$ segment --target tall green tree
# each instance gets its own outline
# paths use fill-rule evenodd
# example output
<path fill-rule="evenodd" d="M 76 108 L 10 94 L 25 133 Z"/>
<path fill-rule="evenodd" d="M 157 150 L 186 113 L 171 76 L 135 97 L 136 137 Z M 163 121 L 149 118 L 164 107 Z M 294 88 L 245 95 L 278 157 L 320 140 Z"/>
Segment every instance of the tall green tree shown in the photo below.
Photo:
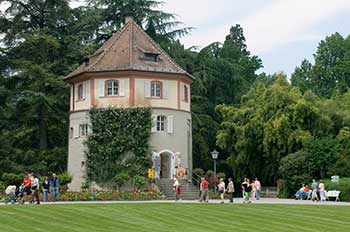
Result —
<path fill-rule="evenodd" d="M 113 32 L 117 31 L 125 22 L 126 17 L 133 17 L 136 23 L 142 27 L 150 36 L 158 42 L 165 40 L 173 40 L 188 34 L 192 28 L 178 28 L 183 25 L 181 22 L 177 21 L 175 15 L 170 13 L 165 12 L 158 9 L 163 3 L 163 2 L 152 0 L 86 0 L 90 7 L 91 7 L 99 14 L 101 18 L 98 32 L 96 36 L 99 41 L 103 41 L 109 38 Z"/>
<path fill-rule="evenodd" d="M 316 52 L 314 55 L 315 62 L 313 66 L 307 61 L 303 61 L 300 67 L 297 67 L 291 77 L 292 84 L 299 87 L 303 91 L 309 89 L 311 90 L 320 96 L 329 98 L 335 95 L 345 93 L 350 87 L 350 36 L 344 38 L 340 33 L 335 33 L 322 40 L 319 44 Z"/>
<path fill-rule="evenodd" d="M 194 166 L 197 167 L 203 166 L 207 168 L 211 167 L 210 151 L 216 149 L 215 138 L 219 125 L 222 121 L 222 117 L 215 109 L 216 105 L 223 104 L 236 106 L 240 104 L 240 100 L 243 94 L 247 92 L 254 83 L 258 76 L 255 72 L 262 67 L 261 60 L 257 57 L 251 55 L 246 46 L 243 30 L 238 24 L 232 27 L 223 44 L 216 42 L 211 44 L 200 51 L 196 60 L 193 73 L 196 78 L 192 88 L 192 100 L 194 151 Z M 220 156 L 224 161 L 227 157 L 227 155 L 224 151 Z M 224 162 L 221 162 L 222 168 L 224 168 Z"/>
<path fill-rule="evenodd" d="M 24 172 L 29 166 L 32 171 L 38 172 L 57 171 L 64 171 L 66 164 L 66 145 L 68 101 L 68 89 L 61 77 L 69 71 L 72 64 L 68 62 L 62 62 L 73 53 L 66 51 L 65 41 L 68 37 L 68 32 L 75 22 L 72 11 L 69 6 L 67 1 L 35 0 L 12 0 L 6 1 L 2 0 L 1 3 L 7 3 L 8 8 L 0 15 L 1 32 L 5 35 L 1 40 L 1 49 L 3 58 L 1 64 L 3 68 L 1 73 L 4 77 L 1 82 L 1 88 L 5 89 L 6 95 L 2 102 L 1 116 L 2 126 L 0 132 L 1 144 L 0 151 L 2 159 L 0 166 L 0 172 Z M 75 51 L 75 61 L 78 59 Z"/>

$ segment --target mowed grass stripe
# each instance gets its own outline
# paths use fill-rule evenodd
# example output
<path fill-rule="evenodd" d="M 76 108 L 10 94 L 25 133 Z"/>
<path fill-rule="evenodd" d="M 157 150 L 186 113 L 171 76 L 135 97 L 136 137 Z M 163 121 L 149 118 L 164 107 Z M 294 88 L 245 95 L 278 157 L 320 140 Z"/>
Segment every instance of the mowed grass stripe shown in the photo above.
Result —
<path fill-rule="evenodd" d="M 348 219 L 347 219 L 350 215 L 349 207 L 329 206 L 316 205 L 312 206 L 313 205 L 308 205 L 304 206 L 305 210 L 302 212 L 298 211 L 299 207 L 298 207 L 294 205 L 290 205 L 290 211 L 284 212 L 285 216 L 290 216 L 293 218 L 307 219 L 307 221 L 313 221 L 317 219 L 318 225 L 321 226 L 327 226 L 331 224 L 333 224 L 337 225 L 342 224 L 346 226 L 350 226 L 350 223 Z M 281 207 L 276 205 L 276 208 Z M 337 214 L 337 217 L 332 217 Z M 280 208 L 283 210 L 284 208 L 285 207 Z"/>
<path fill-rule="evenodd" d="M 50 231 L 71 231 L 73 232 L 81 230 L 76 230 L 75 227 L 79 227 L 84 229 L 85 225 L 86 224 L 82 224 L 80 220 L 74 220 L 79 218 L 81 216 L 70 209 L 65 212 L 60 205 L 54 211 L 52 207 L 42 206 L 20 206 L 17 210 L 20 215 L 19 217 L 23 219 L 19 220 L 25 225 L 23 225 L 26 230 L 30 229 L 32 232 L 32 228 L 27 226 L 29 225 L 25 222 L 36 222 L 31 224 L 37 225 L 37 221 L 46 222 L 46 226 L 43 227 L 46 228 L 48 223 L 50 226 Z M 39 229 L 35 230 L 39 232 Z"/>
<path fill-rule="evenodd" d="M 304 229 L 302 225 L 298 225 L 297 228 L 290 228 L 285 226 L 294 222 L 290 220 L 289 220 L 284 217 L 282 212 L 275 210 L 277 211 L 268 210 L 264 208 L 261 207 L 257 208 L 248 206 L 245 210 L 246 213 L 247 211 L 248 218 L 248 222 L 251 223 L 258 225 L 265 224 L 268 222 L 269 226 L 269 230 L 275 230 L 279 229 L 284 226 L 284 232 L 295 231 L 296 229 L 300 230 Z M 308 231 L 306 230 L 308 229 L 304 230 L 302 231 Z M 273 220 L 270 219 L 272 218 Z"/>
<path fill-rule="evenodd" d="M 350 231 L 350 207 L 336 206 L 304 205 L 267 205 L 219 204 L 187 204 L 165 203 L 151 203 L 149 204 L 82 204 L 60 205 L 21 206 L 17 205 L 0 207 L 0 230 L 8 232 L 15 231 L 67 231 L 72 232 L 95 231 L 139 231 L 166 232 L 189 231 L 194 232 L 217 231 L 223 232 L 228 231 L 282 231 L 286 232 L 303 231 L 345 231 Z"/>
<path fill-rule="evenodd" d="M 285 208 L 286 207 L 280 208 L 273 206 L 275 205 L 266 207 L 266 205 L 262 205 L 262 207 L 257 208 L 254 210 L 250 210 L 252 211 L 250 215 L 253 216 L 254 220 L 257 224 L 266 223 L 266 220 L 269 220 L 269 228 L 272 229 L 277 229 L 283 227 L 284 227 L 284 231 L 293 231 L 297 230 L 308 231 L 312 231 L 314 230 L 307 225 L 309 225 L 309 221 L 303 220 L 300 221 L 300 223 L 295 225 L 292 227 L 287 227 L 284 225 L 292 225 L 294 224 L 296 220 L 300 220 L 299 218 L 300 216 L 300 212 L 296 211 L 286 211 Z M 271 207 L 275 208 L 273 209 L 275 210 L 271 210 Z M 255 206 L 251 207 L 255 208 Z M 270 219 L 272 218 L 273 220 Z"/>
<path fill-rule="evenodd" d="M 151 220 L 147 221 L 140 213 L 138 209 L 131 208 L 127 208 L 125 204 L 118 207 L 117 206 L 113 208 L 109 207 L 106 207 L 103 209 L 106 214 L 108 212 L 110 216 L 113 220 L 114 221 L 112 226 L 114 227 L 118 225 L 118 223 L 124 223 L 126 228 L 135 228 L 136 232 L 140 228 L 142 228 L 148 230 L 148 231 L 153 229 L 152 225 L 154 224 Z"/>
<path fill-rule="evenodd" d="M 292 225 L 294 229 L 301 229 L 304 231 L 314 231 L 314 229 L 309 226 L 311 221 L 317 221 L 318 227 L 322 228 L 326 227 L 330 225 L 334 226 L 337 222 L 341 224 L 344 223 L 337 220 L 327 218 L 329 214 L 323 220 L 318 214 L 322 212 L 318 206 L 311 206 L 310 211 L 306 205 L 304 211 L 297 210 L 300 208 L 299 206 L 295 207 L 294 205 L 290 205 L 290 207 L 288 211 L 285 210 L 285 206 L 271 206 L 269 204 L 268 208 L 270 208 L 269 211 L 271 211 L 271 207 L 275 209 L 268 217 L 272 216 L 275 220 L 279 220 L 285 223 L 288 222 Z"/>

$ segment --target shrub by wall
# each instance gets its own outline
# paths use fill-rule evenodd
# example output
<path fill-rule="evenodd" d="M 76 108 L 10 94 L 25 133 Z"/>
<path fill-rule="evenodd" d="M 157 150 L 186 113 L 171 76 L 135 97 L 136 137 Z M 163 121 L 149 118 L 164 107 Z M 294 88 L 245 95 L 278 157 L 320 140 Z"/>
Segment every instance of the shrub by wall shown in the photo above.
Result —
<path fill-rule="evenodd" d="M 86 142 L 87 148 L 86 155 L 87 161 L 86 165 L 87 169 L 87 176 L 89 181 L 95 181 L 101 184 L 112 182 L 116 174 L 116 170 L 124 170 L 128 172 L 130 176 L 139 175 L 144 175 L 150 161 L 146 158 L 149 151 L 149 141 L 152 123 L 151 116 L 151 108 L 119 109 L 114 108 L 102 109 L 95 108 L 90 110 L 89 114 L 91 123 L 92 134 L 88 138 Z"/>
<path fill-rule="evenodd" d="M 9 173 L 5 173 L 1 176 L 1 180 L 6 186 L 10 185 L 14 185 L 19 186 L 23 181 L 24 175 L 22 174 Z"/>
<path fill-rule="evenodd" d="M 151 191 L 125 191 L 121 192 L 117 191 L 98 191 L 94 192 L 66 192 L 58 195 L 58 201 L 108 201 L 112 200 L 116 201 L 123 200 L 159 200 L 164 199 L 163 195 L 159 192 Z"/>

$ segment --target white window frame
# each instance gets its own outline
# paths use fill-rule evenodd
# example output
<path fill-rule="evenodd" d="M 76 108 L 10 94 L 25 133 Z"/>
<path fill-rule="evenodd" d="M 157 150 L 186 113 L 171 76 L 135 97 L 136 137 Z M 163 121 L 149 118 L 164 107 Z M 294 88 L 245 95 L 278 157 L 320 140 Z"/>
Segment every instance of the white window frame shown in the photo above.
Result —
<path fill-rule="evenodd" d="M 88 135 L 88 124 L 80 124 L 79 127 L 79 137 L 87 137 Z"/>
<path fill-rule="evenodd" d="M 157 115 L 156 122 L 156 132 L 165 132 L 166 128 L 166 121 L 167 117 L 164 115 Z"/>
<path fill-rule="evenodd" d="M 106 83 L 106 95 L 109 96 L 119 96 L 120 89 L 120 85 L 118 80 L 107 80 Z"/>
<path fill-rule="evenodd" d="M 159 81 L 151 81 L 150 91 L 151 93 L 151 98 L 162 98 L 162 83 Z"/>

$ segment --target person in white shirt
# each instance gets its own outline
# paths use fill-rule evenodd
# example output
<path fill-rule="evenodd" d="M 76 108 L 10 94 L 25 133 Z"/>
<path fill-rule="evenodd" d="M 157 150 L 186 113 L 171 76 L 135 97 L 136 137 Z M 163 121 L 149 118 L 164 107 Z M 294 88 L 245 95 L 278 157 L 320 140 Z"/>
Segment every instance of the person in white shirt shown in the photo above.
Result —
<path fill-rule="evenodd" d="M 326 200 L 325 187 L 323 182 L 321 180 L 318 187 L 319 189 L 320 199 L 321 201 L 325 201 Z"/>
<path fill-rule="evenodd" d="M 37 176 L 38 175 L 32 174 L 33 178 L 31 185 L 32 191 L 32 197 L 31 202 L 34 203 L 34 199 L 35 199 L 37 203 L 35 204 L 40 204 L 39 193 L 39 180 Z"/>
<path fill-rule="evenodd" d="M 16 186 L 14 185 L 10 185 L 6 188 L 5 193 L 9 198 L 10 202 L 13 204 L 15 204 L 16 200 Z"/>
<path fill-rule="evenodd" d="M 257 179 L 259 178 L 255 178 L 255 183 L 254 181 L 255 186 L 255 190 L 256 190 L 255 194 L 256 200 L 260 200 L 261 192 L 261 184 L 259 180 Z"/>
<path fill-rule="evenodd" d="M 175 177 L 174 176 L 174 181 L 173 188 L 175 192 L 175 198 L 176 202 L 177 200 L 181 200 L 180 197 L 181 189 L 180 184 L 177 178 Z"/>
<path fill-rule="evenodd" d="M 225 183 L 222 177 L 220 180 L 220 183 L 218 185 L 218 189 L 220 194 L 221 202 L 222 203 L 224 203 L 224 199 L 225 189 L 226 185 L 225 187 Z"/>

